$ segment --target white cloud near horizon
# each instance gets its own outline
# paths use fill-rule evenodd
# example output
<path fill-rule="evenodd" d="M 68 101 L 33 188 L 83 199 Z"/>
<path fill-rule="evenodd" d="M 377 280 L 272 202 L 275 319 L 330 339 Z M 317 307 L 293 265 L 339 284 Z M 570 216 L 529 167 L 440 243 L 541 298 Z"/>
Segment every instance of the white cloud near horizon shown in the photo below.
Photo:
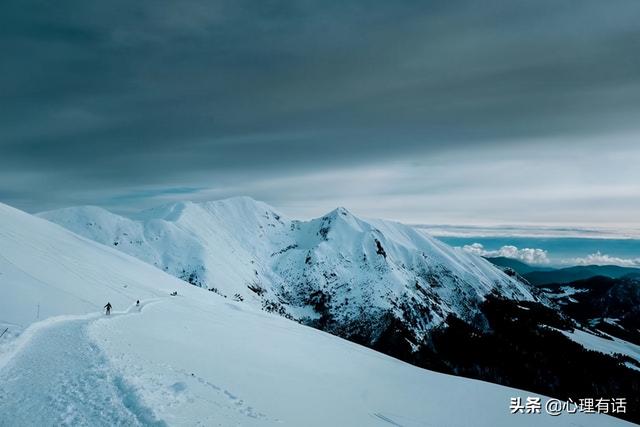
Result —
<path fill-rule="evenodd" d="M 542 249 L 534 248 L 525 248 L 519 249 L 518 247 L 511 245 L 506 245 L 497 250 L 488 250 L 480 243 L 474 243 L 470 245 L 465 245 L 461 248 L 466 252 L 485 257 L 504 257 L 518 260 L 530 264 L 549 264 L 550 262 L 547 251 Z"/>
<path fill-rule="evenodd" d="M 465 251 L 483 257 L 503 257 L 518 260 L 531 265 L 547 265 L 552 263 L 546 250 L 535 248 L 521 248 L 511 245 L 505 245 L 496 250 L 489 250 L 485 248 L 483 244 L 477 242 L 461 247 Z M 559 264 L 573 266 L 604 265 L 614 265 L 624 267 L 640 267 L 640 258 L 625 258 L 613 256 L 598 251 L 583 257 L 577 257 L 561 260 Z"/>
<path fill-rule="evenodd" d="M 622 258 L 612 256 L 598 252 L 582 257 L 573 258 L 562 263 L 577 265 L 615 265 L 625 267 L 640 267 L 640 258 L 630 259 L 632 258 Z"/>

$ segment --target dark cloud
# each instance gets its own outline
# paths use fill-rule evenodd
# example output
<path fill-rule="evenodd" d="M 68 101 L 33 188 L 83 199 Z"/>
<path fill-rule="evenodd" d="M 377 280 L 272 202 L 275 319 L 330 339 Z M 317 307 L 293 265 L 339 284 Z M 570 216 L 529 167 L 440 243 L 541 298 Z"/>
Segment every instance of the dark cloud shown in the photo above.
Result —
<path fill-rule="evenodd" d="M 0 102 L 0 196 L 4 202 L 33 210 L 78 203 L 132 204 L 174 188 L 206 188 L 231 183 L 242 193 L 242 183 L 406 159 L 454 150 L 483 150 L 488 147 L 529 143 L 534 138 L 631 132 L 640 117 L 640 55 L 640 4 L 635 0 L 414 1 L 157 1 L 67 1 L 5 0 L 0 3 Z"/>

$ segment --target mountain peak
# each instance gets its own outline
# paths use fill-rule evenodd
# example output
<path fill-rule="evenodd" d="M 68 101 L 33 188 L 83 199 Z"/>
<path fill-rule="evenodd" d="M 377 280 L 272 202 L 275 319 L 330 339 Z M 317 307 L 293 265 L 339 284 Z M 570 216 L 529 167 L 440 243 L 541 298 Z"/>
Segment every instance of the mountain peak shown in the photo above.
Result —
<path fill-rule="evenodd" d="M 344 207 L 340 206 L 333 210 L 338 214 L 346 216 L 351 215 L 352 215 L 350 211 Z"/>
<path fill-rule="evenodd" d="M 336 219 L 340 218 L 345 219 L 357 219 L 357 217 L 347 209 L 345 207 L 339 206 L 322 217 L 327 218 L 331 218 Z"/>

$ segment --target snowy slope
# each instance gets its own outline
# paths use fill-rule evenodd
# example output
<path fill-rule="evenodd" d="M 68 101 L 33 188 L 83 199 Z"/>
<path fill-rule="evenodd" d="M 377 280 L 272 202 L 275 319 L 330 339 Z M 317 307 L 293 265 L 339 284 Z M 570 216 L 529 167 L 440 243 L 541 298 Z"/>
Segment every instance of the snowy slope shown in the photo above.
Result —
<path fill-rule="evenodd" d="M 341 207 L 320 218 L 305 222 L 287 219 L 266 204 L 244 197 L 197 204 L 184 202 L 144 212 L 132 219 L 116 215 L 96 207 L 71 208 L 43 213 L 42 217 L 59 224 L 78 234 L 115 248 L 161 268 L 171 274 L 229 297 L 238 295 L 247 303 L 297 319 L 343 336 L 359 335 L 372 342 L 388 326 L 390 318 L 400 320 L 418 341 L 434 326 L 442 323 L 448 314 L 453 313 L 464 319 L 471 319 L 478 314 L 478 305 L 487 293 L 495 291 L 508 298 L 528 300 L 533 299 L 528 287 L 506 275 L 484 259 L 450 247 L 405 225 L 388 221 L 359 219 Z"/>
<path fill-rule="evenodd" d="M 557 330 L 575 342 L 590 350 L 596 351 L 607 354 L 621 354 L 630 357 L 640 363 L 640 346 L 634 344 L 609 335 L 602 332 L 600 332 L 605 338 L 587 332 L 576 328 L 573 332 Z M 628 364 L 633 369 L 639 369 L 637 366 Z"/>
<path fill-rule="evenodd" d="M 147 299 L 165 295 L 172 290 L 179 287 L 185 288 L 184 283 L 167 274 L 159 274 L 157 269 L 111 248 L 96 244 L 49 222 L 34 217 L 0 203 L 0 281 L 2 297 L 0 301 L 0 320 L 23 328 L 40 319 L 65 314 L 81 314 L 98 311 L 108 300 L 116 307 L 127 306 L 137 299 Z"/>
<path fill-rule="evenodd" d="M 163 269 L 175 276 L 208 288 L 215 287 L 223 294 L 232 296 L 239 291 L 246 295 L 246 285 L 255 279 L 255 259 L 271 255 L 272 246 L 280 246 L 274 231 L 285 229 L 285 223 L 279 220 L 279 216 L 268 205 L 245 198 L 237 198 L 222 201 L 199 204 L 183 202 L 142 212 L 134 219 L 119 216 L 97 207 L 68 208 L 44 213 L 39 215 L 76 233 L 129 254 Z"/>
<path fill-rule="evenodd" d="M 448 426 L 567 425 L 590 426 L 629 425 L 622 421 L 605 416 L 580 414 L 555 417 L 543 415 L 509 415 L 508 398 L 529 393 L 490 384 L 436 373 L 420 369 L 327 334 L 188 285 L 136 259 L 73 234 L 53 224 L 0 204 L 0 322 L 28 327 L 15 341 L 0 343 L 0 426 L 29 425 L 231 425 Z M 107 299 L 114 303 L 115 311 L 110 318 L 96 313 Z M 41 318 L 50 317 L 34 324 L 33 306 L 38 300 L 42 303 Z M 179 297 L 167 296 L 172 289 L 178 289 Z M 143 300 L 140 308 L 132 303 L 137 297 Z"/>

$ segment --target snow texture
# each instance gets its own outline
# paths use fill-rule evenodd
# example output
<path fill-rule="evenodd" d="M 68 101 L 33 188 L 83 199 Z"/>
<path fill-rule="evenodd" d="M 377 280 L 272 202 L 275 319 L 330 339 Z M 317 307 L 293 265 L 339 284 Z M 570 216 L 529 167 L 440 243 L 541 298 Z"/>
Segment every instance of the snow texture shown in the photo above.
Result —
<path fill-rule="evenodd" d="M 0 204 L 0 322 L 22 328 L 19 336 L 1 344 L 0 369 L 0 426 L 99 425 L 166 425 L 193 426 L 275 425 L 310 426 L 511 426 L 612 426 L 629 424 L 608 416 L 580 414 L 555 417 L 543 415 L 509 415 L 509 397 L 526 396 L 530 393 L 482 382 L 426 371 L 339 338 L 187 284 L 139 260 L 68 232 L 63 228 Z M 100 308 L 109 300 L 115 306 L 112 316 L 103 315 Z M 35 304 L 41 304 L 40 320 L 34 315 Z M 141 299 L 143 307 L 135 307 L 134 300 Z M 175 288 L 179 296 L 168 296 Z"/>
<path fill-rule="evenodd" d="M 576 329 L 572 332 L 560 330 L 557 330 L 573 341 L 581 345 L 587 349 L 600 352 L 606 354 L 621 354 L 636 360 L 640 365 L 640 346 L 634 344 L 617 338 L 600 331 L 600 333 L 609 339 L 594 335 L 582 330 Z M 633 368 L 638 369 L 638 367 Z"/>

